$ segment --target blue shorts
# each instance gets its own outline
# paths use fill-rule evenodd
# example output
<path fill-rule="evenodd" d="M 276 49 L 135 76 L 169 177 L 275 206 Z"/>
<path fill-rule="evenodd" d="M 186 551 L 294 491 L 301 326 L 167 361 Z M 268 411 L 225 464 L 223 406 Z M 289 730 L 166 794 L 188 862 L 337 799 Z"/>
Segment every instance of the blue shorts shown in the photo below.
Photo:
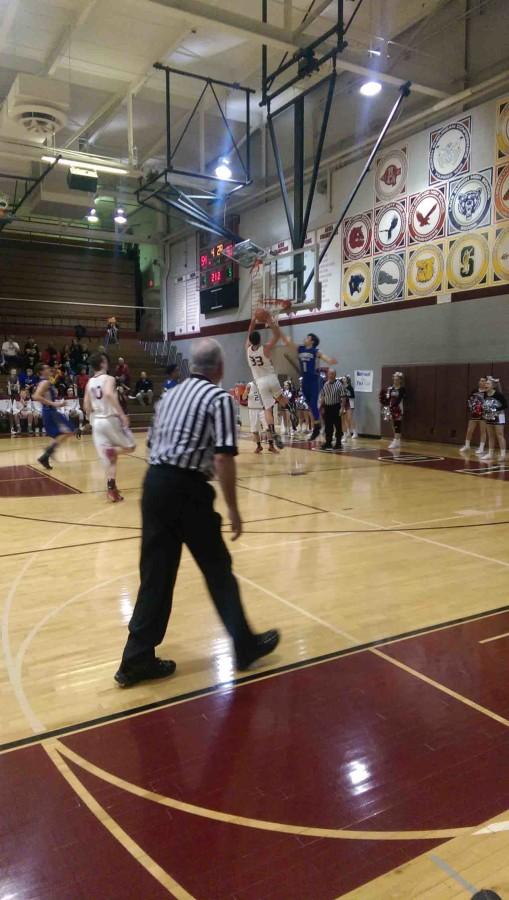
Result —
<path fill-rule="evenodd" d="M 320 417 L 318 403 L 320 388 L 320 384 L 319 379 L 309 379 L 303 378 L 302 385 L 302 392 L 315 421 L 319 421 Z"/>
<path fill-rule="evenodd" d="M 54 438 L 58 437 L 60 434 L 73 432 L 75 429 L 73 424 L 56 409 L 52 407 L 43 406 L 42 415 L 43 426 L 48 436 Z"/>

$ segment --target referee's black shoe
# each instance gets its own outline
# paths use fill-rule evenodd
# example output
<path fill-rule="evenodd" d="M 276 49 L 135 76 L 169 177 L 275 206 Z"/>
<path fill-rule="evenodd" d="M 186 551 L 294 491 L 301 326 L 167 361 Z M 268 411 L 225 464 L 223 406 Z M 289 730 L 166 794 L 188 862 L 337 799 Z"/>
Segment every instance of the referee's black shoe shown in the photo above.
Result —
<path fill-rule="evenodd" d="M 176 669 L 176 663 L 172 660 L 162 660 L 156 657 L 154 660 L 142 667 L 136 669 L 120 668 L 115 674 L 114 678 L 118 685 L 123 688 L 130 687 L 144 680 L 150 680 L 163 679 L 172 676 Z"/>
<path fill-rule="evenodd" d="M 237 669 L 242 670 L 249 668 L 250 665 L 258 659 L 269 654 L 275 650 L 280 640 L 280 633 L 276 630 L 270 630 L 254 636 L 254 644 L 250 649 L 237 654 L 236 663 Z"/>

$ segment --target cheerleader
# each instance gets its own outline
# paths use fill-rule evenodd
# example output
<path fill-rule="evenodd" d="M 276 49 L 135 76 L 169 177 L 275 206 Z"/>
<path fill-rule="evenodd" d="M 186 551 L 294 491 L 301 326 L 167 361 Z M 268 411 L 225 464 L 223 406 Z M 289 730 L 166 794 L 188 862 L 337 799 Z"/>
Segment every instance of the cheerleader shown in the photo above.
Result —
<path fill-rule="evenodd" d="M 344 375 L 340 379 L 346 392 L 345 405 L 342 415 L 342 419 L 343 439 L 355 439 L 358 437 L 353 421 L 353 412 L 355 408 L 355 392 L 349 375 Z"/>
<path fill-rule="evenodd" d="M 296 405 L 298 420 L 298 424 L 302 433 L 309 432 L 313 430 L 313 418 L 302 389 L 302 378 L 299 379 L 300 384 L 296 400 Z"/>
<path fill-rule="evenodd" d="M 469 451 L 471 447 L 471 441 L 477 425 L 479 425 L 480 439 L 479 448 L 474 452 L 478 455 L 482 455 L 484 452 L 486 436 L 486 425 L 483 419 L 483 406 L 488 386 L 488 382 L 486 376 L 482 376 L 479 380 L 478 387 L 473 389 L 469 396 L 467 403 L 469 418 L 464 446 L 460 448 L 460 453 L 464 453 Z"/>
<path fill-rule="evenodd" d="M 395 372 L 391 386 L 386 389 L 382 389 L 380 393 L 380 401 L 387 415 L 390 419 L 392 424 L 394 437 L 392 442 L 389 445 L 388 449 L 399 449 L 401 445 L 401 430 L 404 411 L 404 401 L 406 394 L 403 372 Z"/>
<path fill-rule="evenodd" d="M 504 434 L 504 429 L 506 417 L 505 412 L 507 408 L 507 400 L 501 392 L 501 382 L 496 378 L 488 375 L 487 382 L 487 388 L 483 405 L 483 418 L 486 425 L 489 447 L 487 453 L 481 456 L 481 460 L 486 461 L 492 460 L 495 455 L 495 445 L 497 441 L 500 449 L 499 456 L 501 460 L 505 460 L 506 454 L 506 442 Z"/>
<path fill-rule="evenodd" d="M 291 380 L 285 380 L 282 394 L 288 405 L 281 410 L 283 422 L 282 434 L 286 432 L 290 435 L 296 432 L 299 424 L 298 414 L 296 404 L 297 396 L 297 392 Z"/>

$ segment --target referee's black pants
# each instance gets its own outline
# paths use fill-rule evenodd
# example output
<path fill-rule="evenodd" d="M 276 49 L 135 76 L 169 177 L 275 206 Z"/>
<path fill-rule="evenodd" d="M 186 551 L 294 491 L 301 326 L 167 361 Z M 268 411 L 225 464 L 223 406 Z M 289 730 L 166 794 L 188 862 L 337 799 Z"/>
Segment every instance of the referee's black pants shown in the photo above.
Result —
<path fill-rule="evenodd" d="M 217 611 L 234 644 L 235 650 L 240 656 L 253 645 L 253 636 L 243 611 L 238 584 L 232 572 L 231 557 L 221 534 L 221 516 L 212 508 L 216 492 L 202 476 L 192 471 L 161 465 L 149 467 L 144 483 L 142 501 L 142 543 L 140 563 L 141 582 L 136 603 L 129 626 L 129 635 L 122 658 L 122 669 L 141 669 L 154 658 L 156 646 L 163 641 L 171 612 L 174 587 L 180 562 L 183 543 L 187 546 L 203 574 Z"/>
<path fill-rule="evenodd" d="M 341 420 L 341 404 L 324 405 L 324 417 L 325 441 L 327 445 L 331 445 L 334 433 L 335 431 L 335 436 L 336 448 L 341 446 L 343 431 L 342 433 Z"/>

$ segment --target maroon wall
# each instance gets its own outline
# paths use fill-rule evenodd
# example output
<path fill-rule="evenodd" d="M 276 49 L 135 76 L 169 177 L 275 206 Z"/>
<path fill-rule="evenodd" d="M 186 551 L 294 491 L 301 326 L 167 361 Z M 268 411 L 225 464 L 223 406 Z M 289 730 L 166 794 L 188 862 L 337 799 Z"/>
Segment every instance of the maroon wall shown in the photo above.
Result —
<path fill-rule="evenodd" d="M 405 385 L 407 392 L 403 430 L 403 436 L 412 440 L 459 444 L 463 443 L 468 418 L 466 402 L 471 390 L 476 386 L 481 375 L 494 374 L 501 379 L 503 389 L 509 389 L 509 362 L 469 363 L 418 365 L 401 365 L 383 366 L 382 371 L 382 386 L 386 387 L 391 383 L 393 371 L 402 371 L 405 376 Z M 391 424 L 382 420 L 381 432 L 384 437 L 392 435 Z"/>

